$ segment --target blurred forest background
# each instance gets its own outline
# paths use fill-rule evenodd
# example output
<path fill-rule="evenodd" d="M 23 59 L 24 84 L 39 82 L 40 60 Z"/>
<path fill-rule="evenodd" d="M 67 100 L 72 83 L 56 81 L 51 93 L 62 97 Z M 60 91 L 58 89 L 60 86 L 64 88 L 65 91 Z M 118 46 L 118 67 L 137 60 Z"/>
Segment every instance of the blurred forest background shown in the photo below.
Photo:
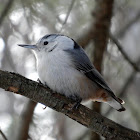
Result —
<path fill-rule="evenodd" d="M 139 75 L 140 70 L 139 66 L 140 62 L 140 1 L 138 0 L 72 0 L 68 1 L 64 0 L 0 0 L 0 69 L 15 72 L 36 81 L 38 77 L 36 70 L 36 61 L 33 53 L 29 50 L 18 47 L 17 44 L 23 43 L 28 44 L 35 44 L 43 35 L 53 33 L 61 33 L 69 36 L 77 41 L 86 51 L 90 58 L 94 63 L 97 68 L 103 75 L 105 79 L 117 96 L 121 97 L 125 102 L 126 112 L 120 113 L 113 109 L 109 106 L 104 104 L 95 104 L 93 108 L 92 102 L 85 103 L 85 105 L 96 110 L 106 117 L 124 126 L 137 131 L 140 131 L 140 74 Z M 0 90 L 0 140 L 4 139 L 2 133 L 6 136 L 8 140 L 78 140 L 95 140 L 104 139 L 104 138 L 96 136 L 83 126 L 63 115 L 48 108 L 44 109 L 44 105 L 37 104 L 22 96 L 8 93 L 1 89 Z M 102 23 L 105 23 L 105 30 L 100 27 Z M 104 18 L 101 18 L 103 13 L 106 17 L 105 22 L 104 22 Z M 109 13 L 104 10 L 106 8 L 110 8 Z"/>

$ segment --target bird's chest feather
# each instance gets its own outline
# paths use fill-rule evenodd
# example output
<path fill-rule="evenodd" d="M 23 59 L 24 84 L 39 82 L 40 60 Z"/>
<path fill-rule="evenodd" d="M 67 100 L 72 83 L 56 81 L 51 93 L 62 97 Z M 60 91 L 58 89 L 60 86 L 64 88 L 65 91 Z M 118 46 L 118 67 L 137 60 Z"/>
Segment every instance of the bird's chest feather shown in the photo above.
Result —
<path fill-rule="evenodd" d="M 65 94 L 67 96 L 71 96 L 72 94 L 76 94 L 81 97 L 86 99 L 90 93 L 91 88 L 94 92 L 95 89 L 92 84 L 91 80 L 85 77 L 85 75 L 80 72 L 81 71 L 76 70 L 72 63 L 71 59 L 65 52 L 61 51 L 60 52 L 49 54 L 44 55 L 38 60 L 37 61 L 37 68 L 38 74 L 40 79 L 43 84 L 47 84 L 51 89 L 59 93 Z"/>
<path fill-rule="evenodd" d="M 51 53 L 51 52 L 47 54 L 42 56 L 38 61 L 37 59 L 37 69 L 39 76 L 40 79 L 43 84 L 45 84 L 45 83 L 51 88 L 54 90 L 57 90 L 58 88 L 67 87 L 70 82 L 71 84 L 73 79 L 74 80 L 72 77 L 74 69 L 74 68 L 70 66 L 72 65 L 70 59 L 63 51 L 57 51 L 59 52 L 54 53 L 56 52 Z"/>

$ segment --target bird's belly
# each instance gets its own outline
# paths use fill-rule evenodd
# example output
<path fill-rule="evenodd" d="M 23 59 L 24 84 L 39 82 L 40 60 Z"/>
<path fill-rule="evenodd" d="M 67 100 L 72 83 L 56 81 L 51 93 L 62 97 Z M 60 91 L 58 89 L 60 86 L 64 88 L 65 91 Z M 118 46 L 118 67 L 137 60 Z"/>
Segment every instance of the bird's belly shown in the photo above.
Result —
<path fill-rule="evenodd" d="M 44 71 L 45 70 L 39 72 L 39 77 L 42 83 L 47 85 L 49 87 L 54 91 L 65 95 L 65 96 L 69 97 L 73 95 L 79 96 L 80 97 L 85 100 L 90 99 L 93 95 L 97 89 L 96 85 L 83 74 L 75 69 L 74 68 L 58 67 L 60 68 L 54 67 L 53 68 L 49 68 Z"/>

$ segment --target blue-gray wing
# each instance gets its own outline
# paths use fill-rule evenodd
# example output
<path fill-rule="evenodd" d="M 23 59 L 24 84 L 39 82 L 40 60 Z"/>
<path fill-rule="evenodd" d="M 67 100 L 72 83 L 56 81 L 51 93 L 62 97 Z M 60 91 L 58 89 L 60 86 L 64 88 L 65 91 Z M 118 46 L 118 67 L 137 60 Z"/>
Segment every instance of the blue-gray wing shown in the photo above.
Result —
<path fill-rule="evenodd" d="M 70 57 L 73 62 L 75 68 L 79 71 L 83 73 L 91 80 L 99 86 L 101 87 L 110 93 L 112 93 L 112 96 L 114 96 L 114 94 L 111 89 L 110 89 L 100 73 L 98 72 L 92 64 L 88 57 L 84 51 L 81 47 L 78 47 L 74 49 L 65 50 L 70 56 Z"/>

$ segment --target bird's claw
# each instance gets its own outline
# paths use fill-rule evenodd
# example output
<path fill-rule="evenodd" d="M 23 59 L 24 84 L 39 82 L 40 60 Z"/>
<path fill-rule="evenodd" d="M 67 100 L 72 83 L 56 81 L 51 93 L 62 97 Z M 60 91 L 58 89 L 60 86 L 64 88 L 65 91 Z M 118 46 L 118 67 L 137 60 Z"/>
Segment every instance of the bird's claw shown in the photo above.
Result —
<path fill-rule="evenodd" d="M 46 85 L 46 81 L 45 84 L 42 83 L 39 78 L 37 80 L 39 84 L 40 84 L 46 87 L 47 88 L 49 88 L 47 84 Z"/>
<path fill-rule="evenodd" d="M 75 102 L 72 108 L 72 110 L 75 109 L 77 110 L 79 107 L 82 100 L 81 98 Z"/>
<path fill-rule="evenodd" d="M 38 83 L 43 85 L 43 84 L 38 77 L 37 81 Z"/>
<path fill-rule="evenodd" d="M 43 111 L 44 110 L 48 107 L 44 106 L 46 107 L 43 107 Z"/>
<path fill-rule="evenodd" d="M 72 108 L 72 110 L 75 109 L 77 110 L 80 105 L 80 102 L 76 102 L 76 104 L 75 102 Z"/>

